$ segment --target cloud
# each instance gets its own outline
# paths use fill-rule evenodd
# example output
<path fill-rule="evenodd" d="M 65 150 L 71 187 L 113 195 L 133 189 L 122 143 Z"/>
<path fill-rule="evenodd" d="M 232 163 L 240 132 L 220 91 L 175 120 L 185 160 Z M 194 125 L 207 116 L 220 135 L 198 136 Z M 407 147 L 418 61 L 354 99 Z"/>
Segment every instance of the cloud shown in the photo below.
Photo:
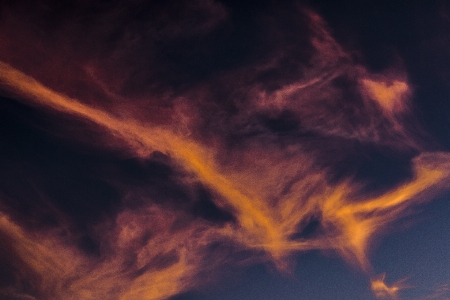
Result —
<path fill-rule="evenodd" d="M 383 274 L 371 280 L 371 287 L 374 294 L 378 299 L 399 299 L 398 297 L 399 291 L 403 289 L 409 287 L 403 284 L 403 280 L 398 281 L 389 286 L 385 282 L 385 274 Z"/>
<path fill-rule="evenodd" d="M 16 275 L 4 293 L 50 299 L 164 299 L 193 288 L 207 281 L 205 274 L 217 272 L 221 265 L 251 260 L 272 262 L 281 270 L 290 270 L 289 258 L 292 254 L 315 249 L 336 252 L 372 278 L 372 290 L 377 297 L 395 297 L 401 286 L 397 283 L 390 287 L 373 275 L 368 249 L 373 239 L 385 232 L 386 226 L 409 213 L 411 208 L 429 201 L 449 185 L 449 154 L 425 148 L 410 108 L 411 87 L 403 70 L 372 75 L 364 66 L 356 64 L 332 36 L 324 21 L 311 11 L 292 6 L 241 15 L 226 5 L 210 1 L 199 1 L 180 7 L 133 2 L 122 7 L 106 4 L 91 16 L 84 13 L 94 4 L 78 3 L 75 12 L 66 11 L 63 19 L 44 9 L 29 14 L 38 20 L 49 14 L 55 18 L 48 21 L 50 34 L 39 44 L 30 32 L 30 23 L 9 17 L 0 35 L 8 41 L 0 50 L 0 81 L 11 111 L 19 115 L 27 113 L 33 118 L 23 120 L 21 126 L 47 148 L 30 151 L 12 134 L 3 138 L 21 150 L 20 154 L 4 151 L 5 160 L 22 170 L 1 201 L 1 231 L 9 246 L 2 255 Z M 31 214 L 13 203 L 42 203 L 42 208 Z M 15 49 L 27 38 L 31 39 L 31 49 Z M 36 186 L 34 190 L 21 193 L 20 184 Z M 24 59 L 33 51 L 37 51 L 37 62 Z M 245 58 L 229 57 L 228 50 L 242 53 Z M 76 22 L 81 16 L 95 22 L 87 25 Z M 11 17 L 19 14 L 17 9 L 10 8 Z M 56 50 L 48 48 L 52 44 L 62 45 Z M 5 123 L 14 128 L 14 120 Z"/>

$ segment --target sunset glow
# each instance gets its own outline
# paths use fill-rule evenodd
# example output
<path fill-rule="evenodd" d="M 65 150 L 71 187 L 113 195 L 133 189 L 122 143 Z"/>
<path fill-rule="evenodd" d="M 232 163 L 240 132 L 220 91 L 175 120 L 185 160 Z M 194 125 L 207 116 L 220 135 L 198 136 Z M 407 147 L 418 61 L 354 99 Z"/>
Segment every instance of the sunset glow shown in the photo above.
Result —
<path fill-rule="evenodd" d="M 450 189 L 450 152 L 443 146 L 434 146 L 419 117 L 415 117 L 415 93 L 418 88 L 402 63 L 378 72 L 363 62 L 348 45 L 339 42 L 327 20 L 312 8 L 299 5 L 260 12 L 242 23 L 262 34 L 254 37 L 264 49 L 251 45 L 246 56 L 234 58 L 220 52 L 232 34 L 235 11 L 225 2 L 199 0 L 187 5 L 122 4 L 131 11 L 145 9 L 146 17 L 137 12 L 127 14 L 111 3 L 91 14 L 110 25 L 78 23 L 92 4 L 78 3 L 80 12 L 54 23 L 53 37 L 33 37 L 27 18 L 29 4 L 5 5 L 4 28 L 0 29 L 0 84 L 5 118 L 5 147 L 1 153 L 11 173 L 2 175 L 0 190 L 0 262 L 9 278 L 0 282 L 0 293 L 9 299 L 82 300 L 108 299 L 127 300 L 174 299 L 216 285 L 223 271 L 258 265 L 273 266 L 279 276 L 296 276 L 296 259 L 314 251 L 341 258 L 353 273 L 366 278 L 365 292 L 375 299 L 404 299 L 401 293 L 418 287 L 408 284 L 409 272 L 390 285 L 384 279 L 393 278 L 374 261 L 376 246 L 403 220 L 408 220 Z M 445 294 L 432 291 L 412 299 L 444 299 Z M 28 37 L 30 49 L 20 48 Z M 238 33 L 238 46 L 246 49 Z M 84 26 L 90 26 L 85 38 L 82 33 Z M 41 19 L 40 8 L 34 18 Z M 33 59 L 24 58 L 33 52 Z"/>

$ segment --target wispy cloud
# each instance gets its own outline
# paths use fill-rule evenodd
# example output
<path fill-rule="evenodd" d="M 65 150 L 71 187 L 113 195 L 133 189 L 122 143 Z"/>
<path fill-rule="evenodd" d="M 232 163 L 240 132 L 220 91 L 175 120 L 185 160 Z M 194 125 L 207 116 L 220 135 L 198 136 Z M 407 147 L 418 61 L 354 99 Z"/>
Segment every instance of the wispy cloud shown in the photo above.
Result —
<path fill-rule="evenodd" d="M 369 246 L 374 238 L 383 233 L 387 225 L 410 213 L 411 207 L 430 201 L 450 184 L 450 154 L 427 150 L 417 130 L 409 100 L 413 92 L 403 70 L 374 75 L 353 61 L 343 48 L 334 40 L 323 20 L 311 11 L 296 8 L 295 13 L 280 9 L 276 18 L 265 15 L 255 17 L 255 23 L 273 32 L 258 41 L 267 46 L 262 56 L 225 67 L 217 63 L 217 72 L 207 68 L 187 85 L 177 72 L 183 69 L 184 59 L 174 45 L 188 38 L 200 50 L 209 45 L 212 32 L 223 25 L 222 39 L 227 40 L 230 8 L 212 1 L 204 1 L 192 6 L 160 8 L 169 15 L 155 21 L 168 26 L 149 25 L 149 35 L 167 46 L 142 44 L 152 50 L 149 56 L 166 54 L 178 57 L 182 63 L 169 60 L 160 65 L 157 58 L 147 58 L 137 42 L 120 38 L 109 51 L 108 59 L 84 57 L 76 50 L 68 50 L 78 61 L 66 69 L 78 71 L 55 80 L 64 69 L 60 57 L 52 58 L 44 49 L 42 55 L 55 69 L 46 72 L 23 59 L 24 53 L 12 55 L 7 45 L 0 52 L 0 84 L 9 95 L 8 101 L 17 101 L 44 112 L 82 124 L 95 138 L 88 139 L 91 144 L 152 165 L 155 176 L 143 175 L 143 184 L 127 184 L 105 171 L 102 180 L 122 192 L 115 211 L 81 227 L 90 232 L 98 249 L 97 256 L 89 254 L 73 241 L 76 235 L 69 221 L 64 230 L 27 228 L 5 200 L 0 220 L 0 234 L 8 243 L 7 251 L 14 269 L 19 270 L 10 290 L 17 295 L 50 299 L 164 299 L 202 284 L 206 272 L 218 272 L 219 266 L 239 260 L 232 253 L 246 251 L 241 260 L 271 261 L 283 272 L 291 268 L 289 258 L 292 254 L 315 249 L 336 251 L 348 262 L 367 274 L 374 296 L 394 300 L 403 286 L 402 281 L 387 286 L 384 276 L 376 276 L 369 260 Z M 407 157 L 398 176 L 385 185 L 383 174 L 366 174 L 360 178 L 361 165 L 342 172 L 343 166 L 366 156 L 366 149 L 380 154 L 382 161 L 393 152 Z M 276 35 L 289 23 L 304 32 L 299 41 L 287 35 Z M 165 20 L 183 8 L 199 18 L 183 18 L 174 23 Z M 65 138 L 76 142 L 84 139 L 78 131 L 63 128 Z M 118 10 L 110 9 L 102 17 L 116 20 Z M 13 44 L 17 38 L 4 30 L 2 34 Z M 146 61 L 149 71 L 139 65 L 139 59 Z M 139 36 L 141 27 L 129 31 Z M 272 36 L 277 36 L 276 44 L 270 44 Z M 139 58 L 125 62 L 134 54 Z M 174 64 L 175 71 L 170 70 L 169 61 Z"/>

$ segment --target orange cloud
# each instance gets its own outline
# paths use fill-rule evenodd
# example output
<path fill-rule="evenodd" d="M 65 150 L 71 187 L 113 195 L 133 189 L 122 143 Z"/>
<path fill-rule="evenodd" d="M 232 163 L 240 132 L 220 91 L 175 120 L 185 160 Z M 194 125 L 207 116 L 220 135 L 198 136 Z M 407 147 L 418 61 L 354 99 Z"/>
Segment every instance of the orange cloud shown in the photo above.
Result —
<path fill-rule="evenodd" d="M 389 286 L 385 282 L 385 274 L 383 274 L 371 280 L 371 287 L 374 294 L 378 299 L 389 299 L 394 300 L 398 299 L 398 295 L 399 291 L 405 288 L 407 288 L 407 286 L 403 285 L 403 280 L 398 281 Z"/>
<path fill-rule="evenodd" d="M 348 261 L 355 264 L 368 273 L 372 272 L 366 251 L 372 238 L 383 230 L 385 225 L 404 215 L 407 208 L 430 199 L 433 193 L 445 187 L 449 180 L 450 160 L 447 153 L 423 153 L 413 160 L 413 178 L 395 189 L 373 197 L 359 196 L 359 186 L 350 181 L 334 184 L 328 182 L 326 170 L 318 169 L 308 162 L 308 156 L 298 145 L 282 149 L 278 146 L 271 146 L 264 149 L 250 146 L 239 153 L 243 163 L 221 165 L 216 158 L 218 149 L 208 147 L 201 142 L 178 134 L 166 127 L 155 127 L 130 119 L 120 118 L 49 89 L 30 77 L 4 63 L 0 63 L 0 79 L 7 88 L 35 105 L 72 115 L 102 128 L 114 139 L 124 142 L 135 155 L 145 158 L 154 151 L 161 151 L 177 161 L 188 173 L 221 196 L 215 200 L 217 205 L 231 209 L 236 214 L 237 224 L 228 224 L 220 228 L 211 227 L 196 221 L 181 230 L 174 232 L 170 229 L 177 219 L 177 215 L 151 206 L 140 212 L 123 212 L 118 215 L 107 239 L 113 252 L 100 262 L 94 263 L 67 247 L 61 245 L 56 252 L 51 250 L 54 245 L 36 241 L 3 217 L 2 225 L 14 241 L 14 250 L 29 268 L 44 278 L 42 293 L 64 299 L 77 296 L 83 299 L 97 299 L 107 295 L 111 299 L 164 299 L 187 289 L 197 284 L 194 279 L 201 261 L 201 249 L 217 240 L 229 239 L 246 248 L 263 251 L 282 269 L 286 258 L 290 253 L 314 249 L 335 249 Z M 292 238 L 312 216 L 319 216 L 322 233 L 311 238 Z M 384 283 L 384 277 L 372 280 L 372 290 L 377 297 L 395 298 L 401 286 L 396 284 L 390 287 Z M 136 256 L 131 267 L 124 268 L 129 252 Z M 163 257 L 168 261 L 159 267 L 155 261 Z M 144 235 L 153 233 L 151 239 L 145 240 Z"/>
<path fill-rule="evenodd" d="M 155 152 L 163 152 L 184 175 L 180 181 L 187 186 L 200 184 L 211 191 L 213 204 L 233 215 L 233 221 L 218 225 L 194 218 L 181 210 L 167 209 L 164 205 L 143 201 L 142 207 L 123 209 L 108 220 L 100 220 L 93 230 L 99 236 L 101 255 L 97 258 L 89 257 L 70 242 L 70 238 L 54 232 L 29 232 L 9 217 L 6 209 L 0 213 L 0 234 L 4 235 L 15 258 L 14 263 L 23 273 L 16 276 L 30 278 L 34 289 L 28 293 L 44 299 L 113 299 L 122 300 L 145 299 L 164 299 L 202 284 L 201 275 L 205 269 L 214 270 L 227 259 L 218 254 L 206 266 L 203 260 L 207 249 L 216 243 L 230 244 L 234 247 L 253 251 L 258 259 L 271 260 L 279 269 L 289 269 L 288 258 L 294 253 L 315 249 L 336 251 L 347 261 L 371 276 L 373 272 L 369 257 L 369 251 L 372 240 L 383 233 L 387 225 L 406 215 L 411 207 L 424 203 L 450 185 L 450 153 L 425 152 L 401 118 L 408 112 L 411 88 L 406 78 L 384 75 L 372 76 L 362 66 L 355 66 L 350 57 L 332 37 L 324 21 L 317 15 L 307 10 L 305 23 L 312 35 L 305 38 L 311 45 L 311 54 L 303 54 L 303 42 L 293 46 L 281 39 L 278 53 L 266 61 L 221 74 L 184 92 L 167 91 L 166 99 L 171 105 L 144 107 L 130 102 L 126 92 L 120 93 L 127 80 L 91 62 L 84 68 L 93 84 L 103 92 L 103 96 L 120 102 L 107 109 L 77 98 L 63 88 L 57 91 L 11 65 L 0 61 L 0 85 L 28 105 L 74 117 L 105 134 L 98 136 L 98 143 L 112 144 L 128 151 L 127 155 L 146 160 Z M 385 190 L 369 193 L 363 191 L 364 184 L 347 174 L 333 178 L 334 172 L 344 165 L 338 163 L 340 151 L 356 144 L 387 147 L 396 151 L 413 150 L 419 153 L 410 162 L 411 176 Z M 212 1 L 202 1 L 188 8 L 204 15 L 191 29 L 189 18 L 162 29 L 169 37 L 206 35 L 227 19 L 228 10 Z M 401 281 L 388 286 L 383 275 L 372 279 L 371 288 L 377 298 L 396 299 L 403 286 Z M 216 85 L 225 90 L 235 89 L 218 105 L 211 87 Z M 271 75 L 289 73 L 278 65 L 288 65 L 295 75 L 270 80 Z M 288 56 L 307 55 L 308 60 L 297 62 Z M 313 233 L 305 233 L 311 221 L 318 221 Z M 0 291 L 6 294 L 23 294 L 19 287 L 13 291 Z M 232 107 L 229 116 L 221 105 Z M 141 72 L 126 69 L 128 73 L 137 74 Z M 240 139 L 230 138 L 235 133 Z"/>
<path fill-rule="evenodd" d="M 390 83 L 383 81 L 377 81 L 369 79 L 363 79 L 362 82 L 364 90 L 368 93 L 369 97 L 376 101 L 384 111 L 385 111 L 389 114 L 400 113 L 406 109 L 404 101 L 406 97 L 410 92 L 409 86 L 406 82 L 399 80 L 394 80 Z"/>

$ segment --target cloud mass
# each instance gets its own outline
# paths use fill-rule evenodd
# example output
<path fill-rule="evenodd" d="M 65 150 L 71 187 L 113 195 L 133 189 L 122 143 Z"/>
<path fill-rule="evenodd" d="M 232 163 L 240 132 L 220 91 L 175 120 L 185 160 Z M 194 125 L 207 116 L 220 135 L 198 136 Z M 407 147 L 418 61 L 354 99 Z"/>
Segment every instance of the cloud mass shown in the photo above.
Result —
<path fill-rule="evenodd" d="M 313 250 L 335 253 L 368 278 L 368 288 L 377 299 L 397 299 L 405 286 L 401 280 L 389 286 L 370 261 L 372 243 L 387 233 L 388 227 L 445 192 L 450 185 L 450 153 L 426 143 L 429 136 L 420 124 L 413 103 L 414 89 L 401 63 L 376 73 L 357 59 L 352 51 L 339 43 L 324 18 L 306 5 L 266 3 L 255 6 L 207 0 L 181 4 L 177 2 L 107 1 L 96 3 L 81 0 L 59 5 L 47 0 L 32 4 L 25 1 L 3 4 L 0 34 L 0 72 L 2 128 L 1 160 L 6 169 L 0 173 L 0 266 L 0 295 L 9 299 L 167 299 L 214 282 L 223 267 L 263 263 L 275 266 L 280 273 L 292 273 L 294 256 Z"/>

